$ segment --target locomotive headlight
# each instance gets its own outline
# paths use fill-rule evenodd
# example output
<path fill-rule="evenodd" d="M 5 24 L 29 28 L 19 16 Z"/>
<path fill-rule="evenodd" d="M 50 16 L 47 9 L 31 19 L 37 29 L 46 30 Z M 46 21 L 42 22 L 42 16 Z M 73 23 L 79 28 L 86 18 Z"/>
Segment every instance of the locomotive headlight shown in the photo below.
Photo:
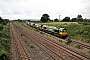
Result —
<path fill-rule="evenodd" d="M 61 36 L 63 34 L 61 30 L 59 33 Z"/>

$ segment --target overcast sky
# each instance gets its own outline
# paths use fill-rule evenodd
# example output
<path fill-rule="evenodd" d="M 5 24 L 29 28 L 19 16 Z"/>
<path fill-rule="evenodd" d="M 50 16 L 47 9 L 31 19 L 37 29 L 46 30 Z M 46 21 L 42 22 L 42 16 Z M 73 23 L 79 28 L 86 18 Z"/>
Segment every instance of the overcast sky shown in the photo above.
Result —
<path fill-rule="evenodd" d="M 79 14 L 81 14 L 83 18 L 90 18 L 90 0 L 0 0 L 0 15 L 2 18 L 15 19 L 40 19 L 43 14 L 45 13 L 49 14 L 51 20 L 52 19 L 59 18 L 59 14 L 61 16 L 60 18 L 62 19 L 67 16 L 71 17 L 72 18 L 78 17 L 76 16 Z"/>

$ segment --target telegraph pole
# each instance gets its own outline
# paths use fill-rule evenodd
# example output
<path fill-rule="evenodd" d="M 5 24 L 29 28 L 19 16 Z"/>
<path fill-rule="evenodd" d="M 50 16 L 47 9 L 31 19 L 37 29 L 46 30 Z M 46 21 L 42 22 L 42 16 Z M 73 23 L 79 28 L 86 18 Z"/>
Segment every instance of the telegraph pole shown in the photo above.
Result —
<path fill-rule="evenodd" d="M 60 16 L 62 15 L 59 15 L 59 22 L 60 20 Z"/>

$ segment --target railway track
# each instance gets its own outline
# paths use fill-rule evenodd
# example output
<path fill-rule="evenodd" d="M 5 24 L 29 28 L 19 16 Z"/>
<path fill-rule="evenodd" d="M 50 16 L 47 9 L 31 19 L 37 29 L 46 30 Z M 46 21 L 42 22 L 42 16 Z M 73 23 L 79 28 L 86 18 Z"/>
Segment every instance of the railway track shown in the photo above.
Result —
<path fill-rule="evenodd" d="M 88 44 L 82 43 L 77 41 L 73 39 L 71 39 L 73 44 L 78 44 L 82 47 L 88 49 L 90 49 L 90 45 Z M 58 40 L 67 41 L 66 39 L 63 39 L 54 35 L 49 34 L 52 36 L 57 39 L 58 37 Z M 47 33 L 46 32 L 46 34 L 47 34 Z"/>
<path fill-rule="evenodd" d="M 72 43 L 77 44 L 79 44 L 81 47 L 85 48 L 90 49 L 90 46 L 84 44 L 73 40 L 72 39 Z"/>
<path fill-rule="evenodd" d="M 11 37 L 11 51 L 10 49 L 12 56 L 11 54 L 11 59 L 14 60 L 30 60 L 27 55 L 23 48 L 23 47 L 20 41 L 19 42 L 19 38 L 14 28 L 12 27 L 14 27 L 10 22 L 11 31 L 10 29 L 12 39 Z M 14 49 L 15 49 L 15 50 L 14 51 Z M 14 56 L 13 57 L 13 55 L 14 55 Z"/>
<path fill-rule="evenodd" d="M 32 60 L 55 60 L 52 56 L 52 55 L 50 55 L 49 53 L 47 53 L 46 49 L 43 49 L 41 48 L 41 45 L 36 42 L 32 41 L 33 39 L 29 38 L 27 36 L 28 40 L 26 39 L 26 36 L 22 36 L 24 41 L 26 41 L 23 43 L 21 43 L 26 45 L 25 47 L 27 47 L 28 46 L 28 50 L 27 51 L 30 51 L 27 54 L 31 55 Z M 45 50 L 45 53 L 47 54 L 48 57 L 45 57 L 45 55 L 44 54 L 37 54 L 40 51 L 40 53 L 42 52 L 43 50 Z M 32 49 L 30 50 L 31 47 L 30 47 L 30 44 L 33 44 L 34 45 L 33 53 L 31 51 Z M 22 29 L 17 29 L 18 30 L 18 33 L 21 33 L 23 35 L 23 32 L 21 31 Z M 35 48 L 40 47 L 42 50 L 41 52 L 40 49 L 39 50 L 35 50 Z M 35 44 L 37 45 L 37 47 L 35 47 Z M 37 56 L 35 57 L 35 55 Z M 33 42 L 33 43 L 30 42 Z M 43 55 L 44 55 L 44 58 Z M 34 43 L 36 43 L 34 44 Z M 48 57 L 50 57 L 48 58 Z M 32 55 L 33 55 L 33 56 Z M 61 60 L 61 59 L 60 59 Z"/>
<path fill-rule="evenodd" d="M 61 48 L 59 46 L 61 46 L 64 47 L 64 51 L 68 49 L 69 51 L 65 51 L 69 53 L 62 52 L 65 53 L 64 55 L 67 56 L 68 55 L 68 57 L 67 58 L 70 57 L 69 59 L 71 58 L 72 59 L 76 60 L 76 57 L 77 57 L 77 59 L 79 59 L 79 60 L 83 60 L 83 59 L 86 60 L 86 59 L 89 60 L 90 59 L 90 57 L 87 56 L 87 55 L 83 55 L 83 53 L 79 53 L 79 52 L 75 51 L 67 47 L 68 47 L 61 44 L 61 45 L 55 42 L 53 43 L 53 42 L 51 42 L 51 40 L 46 38 L 45 38 L 45 36 L 44 37 L 37 33 L 37 34 L 31 31 L 30 33 L 34 35 L 33 36 L 29 34 L 29 30 L 27 30 L 26 29 L 24 30 L 24 28 L 21 28 L 22 30 L 21 31 L 23 32 L 23 34 L 25 34 L 25 36 L 26 36 L 31 39 L 32 36 L 32 39 L 34 39 L 33 41 L 38 45 L 39 45 L 39 47 L 43 49 L 46 46 L 42 44 L 47 44 L 46 48 L 49 49 L 49 51 L 51 51 L 50 48 L 52 48 L 53 46 L 57 48 L 58 47 L 58 50 L 60 51 Z M 43 39 L 43 41 L 42 40 L 39 41 L 39 40 L 37 40 L 36 38 L 34 38 L 35 35 L 37 36 L 37 38 L 42 38 Z M 54 52 L 53 50 L 51 53 L 53 52 L 55 54 L 63 59 L 64 60 L 64 58 L 62 58 L 63 57 Z M 51 45 L 52 47 L 50 47 L 48 48 L 48 46 L 50 46 Z M 71 51 L 74 52 L 74 53 L 71 53 Z M 80 56 L 76 56 L 76 54 Z M 72 56 L 70 56 L 70 53 Z M 44 47 L 42 48 L 43 45 Z M 20 28 L 20 26 L 18 26 Z M 35 42 L 34 40 L 36 40 Z M 43 42 L 41 43 L 41 41 Z M 39 44 L 41 44 L 40 46 Z M 67 54 L 67 55 L 65 55 L 65 54 Z M 50 54 L 49 56 L 51 56 Z M 72 56 L 74 56 L 73 58 Z M 37 43 L 37 42 L 39 42 Z M 48 43 L 48 42 L 50 42 Z M 50 43 L 52 43 L 50 44 Z M 52 45 L 54 45 L 52 46 Z M 65 48 L 67 48 L 65 49 Z M 63 55 L 63 54 L 61 53 Z M 76 53 L 74 54 L 74 53 Z M 24 31 L 23 30 L 24 30 Z M 28 31 L 28 32 L 27 31 Z M 39 35 L 40 35 L 40 36 Z M 44 39 L 43 38 L 44 38 Z M 47 40 L 46 39 L 47 39 Z M 46 42 L 45 41 L 46 41 Z M 41 45 L 42 45 L 42 46 Z M 47 50 L 48 51 L 48 50 Z M 47 54 L 48 54 L 48 53 Z M 53 58 L 53 57 L 52 58 Z"/>

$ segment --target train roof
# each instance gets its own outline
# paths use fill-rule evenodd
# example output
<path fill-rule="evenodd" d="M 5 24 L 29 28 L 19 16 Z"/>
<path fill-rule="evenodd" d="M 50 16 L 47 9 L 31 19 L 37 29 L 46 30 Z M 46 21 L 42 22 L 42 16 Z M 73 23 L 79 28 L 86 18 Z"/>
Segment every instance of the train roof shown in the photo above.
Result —
<path fill-rule="evenodd" d="M 47 25 L 43 25 L 43 27 L 47 27 Z"/>
<path fill-rule="evenodd" d="M 59 28 L 59 30 L 68 30 L 65 28 Z"/>
<path fill-rule="evenodd" d="M 47 28 L 49 28 L 53 29 L 58 30 L 58 28 L 53 26 L 47 26 Z"/>
<path fill-rule="evenodd" d="M 48 26 L 48 28 L 57 28 L 53 26 L 52 26 Z"/>

